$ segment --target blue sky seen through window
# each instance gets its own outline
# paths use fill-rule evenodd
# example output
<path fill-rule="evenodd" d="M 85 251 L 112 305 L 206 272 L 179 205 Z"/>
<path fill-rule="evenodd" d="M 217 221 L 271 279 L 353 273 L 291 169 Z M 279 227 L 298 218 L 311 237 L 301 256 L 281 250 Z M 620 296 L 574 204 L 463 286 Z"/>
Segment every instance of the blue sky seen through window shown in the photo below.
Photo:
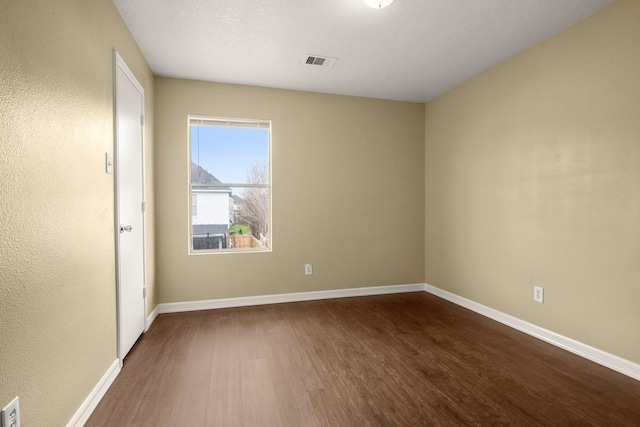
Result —
<path fill-rule="evenodd" d="M 190 125 L 191 160 L 205 169 L 223 183 L 247 183 L 247 173 L 253 165 L 269 165 L 269 133 L 267 129 L 238 128 Z"/>

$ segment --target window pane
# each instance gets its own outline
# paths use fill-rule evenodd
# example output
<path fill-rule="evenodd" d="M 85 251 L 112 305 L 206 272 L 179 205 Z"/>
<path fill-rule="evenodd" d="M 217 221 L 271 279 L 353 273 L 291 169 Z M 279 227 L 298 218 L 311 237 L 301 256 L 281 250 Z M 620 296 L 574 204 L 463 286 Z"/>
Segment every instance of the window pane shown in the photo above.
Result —
<path fill-rule="evenodd" d="M 192 168 L 192 182 L 201 183 L 225 183 L 242 184 L 251 183 L 268 184 L 269 170 L 269 129 L 261 129 L 206 126 L 192 124 L 190 129 L 191 141 L 191 162 L 197 166 Z M 266 171 L 264 176 L 252 174 L 254 167 L 262 168 Z"/>
<path fill-rule="evenodd" d="M 223 189 L 193 186 L 192 191 L 192 197 L 197 197 L 198 203 L 197 213 L 192 216 L 192 250 L 231 249 L 269 248 L 269 188 L 241 187 Z"/>

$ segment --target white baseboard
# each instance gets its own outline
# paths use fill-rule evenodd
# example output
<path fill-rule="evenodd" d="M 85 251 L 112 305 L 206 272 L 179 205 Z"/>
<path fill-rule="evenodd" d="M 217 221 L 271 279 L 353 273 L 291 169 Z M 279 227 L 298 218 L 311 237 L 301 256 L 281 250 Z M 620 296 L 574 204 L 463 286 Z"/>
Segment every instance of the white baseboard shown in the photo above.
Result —
<path fill-rule="evenodd" d="M 640 381 L 640 365 L 630 361 L 545 329 L 512 316 L 428 284 L 424 284 L 425 291 L 482 315 L 561 348 L 599 364 Z"/>
<path fill-rule="evenodd" d="M 121 369 L 119 360 L 117 358 L 106 372 L 80 407 L 71 419 L 67 425 L 67 427 L 82 427 L 88 419 L 104 395 L 120 372 Z"/>
<path fill-rule="evenodd" d="M 159 308 L 157 305 L 152 311 L 147 318 L 145 330 L 145 332 L 149 329 L 151 325 L 155 320 L 157 317 L 159 313 Z"/>
<path fill-rule="evenodd" d="M 399 293 L 416 292 L 420 292 L 424 291 L 424 284 L 408 284 L 406 285 L 395 285 L 331 290 L 327 291 L 317 291 L 270 295 L 232 298 L 186 302 L 168 303 L 163 303 L 158 305 L 158 310 L 159 314 L 168 313 L 227 308 L 260 305 L 319 300 L 326 299 Z"/>

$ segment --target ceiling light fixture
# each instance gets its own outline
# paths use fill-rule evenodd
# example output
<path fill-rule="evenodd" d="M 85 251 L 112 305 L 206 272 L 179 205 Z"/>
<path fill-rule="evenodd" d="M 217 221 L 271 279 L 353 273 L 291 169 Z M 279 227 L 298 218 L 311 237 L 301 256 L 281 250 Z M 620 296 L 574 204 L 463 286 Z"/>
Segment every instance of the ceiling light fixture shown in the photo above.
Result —
<path fill-rule="evenodd" d="M 383 8 L 387 6 L 393 2 L 393 0 L 364 0 L 367 5 L 372 8 L 378 9 Z"/>

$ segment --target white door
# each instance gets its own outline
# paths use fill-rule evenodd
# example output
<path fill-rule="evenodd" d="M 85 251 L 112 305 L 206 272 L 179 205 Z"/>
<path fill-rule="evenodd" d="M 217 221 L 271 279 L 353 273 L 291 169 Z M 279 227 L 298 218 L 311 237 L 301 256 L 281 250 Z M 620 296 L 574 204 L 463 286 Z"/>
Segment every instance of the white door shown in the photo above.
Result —
<path fill-rule="evenodd" d="M 118 344 L 118 356 L 121 362 L 145 329 L 145 309 L 144 198 L 143 138 L 144 90 L 117 53 L 114 51 L 115 75 L 115 156 L 116 208 L 117 282 Z"/>

